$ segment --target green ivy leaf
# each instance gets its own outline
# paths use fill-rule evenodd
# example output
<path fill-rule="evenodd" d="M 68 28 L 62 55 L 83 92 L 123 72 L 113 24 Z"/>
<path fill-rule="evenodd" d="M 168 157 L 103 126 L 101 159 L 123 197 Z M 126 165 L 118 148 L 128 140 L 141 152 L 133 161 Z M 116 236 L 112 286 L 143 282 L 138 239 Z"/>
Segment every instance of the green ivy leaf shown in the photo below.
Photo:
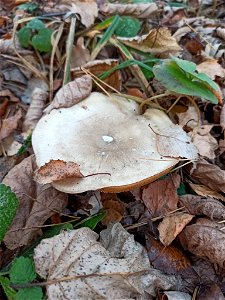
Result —
<path fill-rule="evenodd" d="M 181 94 L 200 97 L 210 101 L 215 104 L 218 103 L 218 100 L 211 90 L 215 83 L 206 75 L 199 74 L 195 71 L 196 65 L 190 62 L 175 58 L 170 59 L 165 59 L 162 64 L 155 65 L 153 68 L 153 72 L 157 80 L 161 82 L 168 90 Z M 216 85 L 216 91 L 218 88 Z"/>
<path fill-rule="evenodd" d="M 17 209 L 19 205 L 19 202 L 15 194 L 11 190 L 11 188 L 1 183 L 0 186 L 0 241 L 2 241 L 15 216 L 16 214 Z"/>
<path fill-rule="evenodd" d="M 41 287 L 33 287 L 29 288 L 24 288 L 19 290 L 14 299 L 17 300 L 25 300 L 23 299 L 32 300 L 42 300 L 43 298 L 43 293 Z"/>
<path fill-rule="evenodd" d="M 24 27 L 18 31 L 17 35 L 20 43 L 23 48 L 28 48 L 29 45 L 31 40 L 32 34 L 32 32 L 30 28 Z"/>
<path fill-rule="evenodd" d="M 29 3 L 31 2 L 23 4 L 22 4 L 17 7 L 16 9 L 27 11 L 27 12 L 32 13 L 36 10 L 37 10 L 38 6 L 36 3 Z"/>
<path fill-rule="evenodd" d="M 135 18 L 127 16 L 123 16 L 125 17 L 121 17 L 121 19 L 114 33 L 116 36 L 125 37 L 132 37 L 136 36 L 139 31 L 141 27 L 141 24 L 139 20 Z"/>
<path fill-rule="evenodd" d="M 37 35 L 33 36 L 31 43 L 33 47 L 37 50 L 41 52 L 50 52 L 52 48 L 51 41 L 51 36 L 53 32 L 53 30 L 52 29 L 44 28 L 40 30 Z"/>
<path fill-rule="evenodd" d="M 11 300 L 12 298 L 13 300 L 16 294 L 16 291 L 10 287 L 10 280 L 6 277 L 0 276 L 0 283 L 3 289 L 5 294 L 6 294 L 7 298 Z"/>
<path fill-rule="evenodd" d="M 10 280 L 12 283 L 17 284 L 28 283 L 33 281 L 36 277 L 36 275 L 34 263 L 32 259 L 30 258 L 21 256 L 21 257 L 18 258 L 13 261 L 15 262 L 13 262 L 9 272 Z"/>
<path fill-rule="evenodd" d="M 32 30 L 36 30 L 38 31 L 44 28 L 45 28 L 45 24 L 40 20 L 37 18 L 32 19 L 30 22 L 27 23 L 26 28 L 30 28 Z"/>

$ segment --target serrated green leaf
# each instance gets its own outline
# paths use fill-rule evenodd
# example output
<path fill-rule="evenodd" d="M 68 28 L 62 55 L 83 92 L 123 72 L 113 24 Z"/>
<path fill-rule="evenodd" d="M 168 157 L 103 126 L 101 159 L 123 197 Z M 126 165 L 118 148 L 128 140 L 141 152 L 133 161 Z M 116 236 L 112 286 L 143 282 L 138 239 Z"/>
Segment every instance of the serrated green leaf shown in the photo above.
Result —
<path fill-rule="evenodd" d="M 30 28 L 32 30 L 36 30 L 38 31 L 44 28 L 45 28 L 45 24 L 40 20 L 37 18 L 32 19 L 30 22 L 29 21 L 26 25 L 26 28 Z"/>
<path fill-rule="evenodd" d="M 32 34 L 32 32 L 30 28 L 24 27 L 23 28 L 19 30 L 17 34 L 19 41 L 19 42 L 23 48 L 28 48 L 29 45 L 31 40 Z"/>
<path fill-rule="evenodd" d="M 199 80 L 194 80 L 195 78 L 188 73 L 181 69 L 175 61 L 171 59 L 167 59 L 161 64 L 153 66 L 153 72 L 157 80 L 161 82 L 168 90 L 176 93 L 181 94 L 200 97 L 210 101 L 215 104 L 218 103 L 218 99 L 216 97 L 211 91 L 206 83 Z"/>
<path fill-rule="evenodd" d="M 16 214 L 17 209 L 19 205 L 19 202 L 14 192 L 11 191 L 11 188 L 1 183 L 0 186 L 0 241 L 2 241 L 14 218 Z"/>
<path fill-rule="evenodd" d="M 18 258 L 14 260 L 10 269 L 9 275 L 10 277 L 10 281 L 15 284 L 19 284 L 32 282 L 36 277 L 36 275 L 34 263 L 32 259 L 30 258 L 21 256 L 21 257 Z"/>
<path fill-rule="evenodd" d="M 27 11 L 27 12 L 32 13 L 36 10 L 37 10 L 38 6 L 36 3 L 29 3 L 31 2 L 23 4 L 22 4 L 18 6 L 17 7 L 16 9 Z"/>
<path fill-rule="evenodd" d="M 132 37 L 136 36 L 139 31 L 141 27 L 141 22 L 137 19 L 132 17 L 126 16 L 123 17 L 122 16 L 118 26 L 117 27 L 114 32 L 115 35 L 121 37 Z"/>
<path fill-rule="evenodd" d="M 53 32 L 53 30 L 46 28 L 44 28 L 40 30 L 37 35 L 34 35 L 31 41 L 32 46 L 37 50 L 40 52 L 50 52 L 52 48 L 51 41 L 51 36 Z"/>
<path fill-rule="evenodd" d="M 15 300 L 42 300 L 43 298 L 43 293 L 41 287 L 32 287 L 30 288 L 23 288 L 19 290 L 15 297 Z"/>
<path fill-rule="evenodd" d="M 4 292 L 9 300 L 14 299 L 15 295 L 16 295 L 16 291 L 10 287 L 10 280 L 6 277 L 0 276 L 0 283 L 4 291 Z"/>

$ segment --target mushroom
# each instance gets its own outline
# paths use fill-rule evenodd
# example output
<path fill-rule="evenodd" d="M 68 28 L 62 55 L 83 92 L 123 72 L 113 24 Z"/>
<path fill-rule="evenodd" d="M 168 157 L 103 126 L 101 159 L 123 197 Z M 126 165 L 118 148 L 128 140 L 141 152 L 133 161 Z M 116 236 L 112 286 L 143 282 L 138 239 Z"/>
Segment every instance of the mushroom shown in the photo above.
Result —
<path fill-rule="evenodd" d="M 55 181 L 51 184 L 57 189 L 67 193 L 79 193 L 91 190 L 101 190 L 105 192 L 117 192 L 126 191 L 150 183 L 169 171 L 174 165 L 178 163 L 179 159 L 172 157 L 162 157 L 157 150 L 157 137 L 156 132 L 161 133 L 166 128 L 175 126 L 163 111 L 156 109 L 148 109 L 143 115 L 139 115 L 138 110 L 138 104 L 133 101 L 113 95 L 109 97 L 97 92 L 93 92 L 85 99 L 72 107 L 66 108 L 53 109 L 50 113 L 42 117 L 38 123 L 33 133 L 32 140 L 33 147 L 38 167 L 40 167 L 52 160 L 62 160 L 66 162 L 74 162 L 79 165 L 80 170 L 84 177 L 82 178 L 68 178 Z"/>

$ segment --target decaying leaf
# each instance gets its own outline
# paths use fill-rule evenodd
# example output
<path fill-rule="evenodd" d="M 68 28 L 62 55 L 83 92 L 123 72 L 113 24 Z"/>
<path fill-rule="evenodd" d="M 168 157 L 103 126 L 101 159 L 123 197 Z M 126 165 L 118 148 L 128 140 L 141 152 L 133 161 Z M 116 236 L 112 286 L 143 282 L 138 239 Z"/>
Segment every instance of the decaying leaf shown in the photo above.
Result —
<path fill-rule="evenodd" d="M 215 151 L 218 147 L 218 143 L 216 139 L 210 134 L 211 128 L 212 130 L 213 125 L 203 125 L 199 127 L 195 127 L 191 133 L 189 133 L 189 135 L 191 138 L 193 143 L 196 147 L 197 148 L 200 155 L 204 157 L 206 157 L 210 159 L 214 159 L 215 157 Z"/>
<path fill-rule="evenodd" d="M 185 228 L 179 236 L 182 246 L 186 249 L 191 252 L 195 255 L 202 258 L 209 260 L 210 262 L 218 264 L 223 269 L 225 265 L 225 242 L 224 244 L 225 236 L 225 232 L 221 229 L 224 228 L 224 224 L 219 224 L 215 222 L 208 219 L 198 219 L 196 224 L 190 225 Z"/>
<path fill-rule="evenodd" d="M 116 194 L 110 193 L 102 193 L 101 195 L 101 199 L 103 207 L 106 212 L 106 217 L 102 220 L 102 224 L 105 225 L 109 224 L 111 222 L 119 222 L 122 220 L 125 210 L 125 204 L 118 198 Z"/>
<path fill-rule="evenodd" d="M 195 107 L 193 106 L 188 106 L 188 109 L 184 112 L 179 113 L 177 114 L 179 119 L 179 125 L 183 127 L 185 126 L 192 129 L 198 126 L 198 114 Z"/>
<path fill-rule="evenodd" d="M 190 261 L 188 259 L 181 250 L 178 249 L 173 246 L 168 246 L 166 247 L 163 245 L 158 241 L 151 236 L 152 235 L 147 234 L 146 237 L 146 245 L 149 259 L 154 268 L 161 270 L 165 273 L 168 274 L 176 274 L 185 269 L 190 265 Z"/>
<path fill-rule="evenodd" d="M 196 194 L 204 197 L 209 197 L 207 196 L 220 200 L 225 201 L 225 197 L 219 193 L 211 189 L 204 185 L 200 185 L 191 183 L 189 183 L 190 187 L 194 190 Z"/>
<path fill-rule="evenodd" d="M 96 242 L 99 236 L 88 228 L 81 228 L 77 230 L 65 231 L 60 234 L 49 239 L 42 240 L 35 250 L 34 260 L 37 273 L 42 277 L 53 283 L 47 285 L 47 293 L 48 299 L 78 299 L 82 300 L 91 299 L 133 299 L 137 297 L 142 300 L 146 294 L 155 295 L 156 290 L 159 288 L 167 290 L 179 282 L 175 276 L 167 276 L 158 271 L 151 268 L 148 259 L 145 249 L 139 243 L 135 242 L 133 237 L 123 227 L 118 223 L 101 232 L 100 242 Z"/>
<path fill-rule="evenodd" d="M 101 75 L 102 73 L 111 69 L 119 64 L 119 61 L 115 59 L 106 59 L 104 60 L 97 60 L 91 61 L 82 66 L 85 70 L 86 69 L 96 76 Z M 119 70 L 118 70 L 116 71 L 115 71 L 106 78 L 103 81 L 119 91 L 120 91 L 121 87 L 121 75 Z M 72 78 L 77 78 L 75 77 L 79 76 L 84 73 L 80 68 L 75 68 L 71 70 Z M 112 90 L 105 85 L 103 85 L 104 89 L 111 92 Z M 96 89 L 97 90 L 101 92 L 103 92 L 101 88 L 97 86 Z"/>
<path fill-rule="evenodd" d="M 172 242 L 176 237 L 192 219 L 195 216 L 185 213 L 179 213 L 179 212 L 172 215 L 164 217 L 162 221 L 159 225 L 158 227 L 159 233 L 159 238 L 163 245 L 166 246 L 170 245 Z"/>
<path fill-rule="evenodd" d="M 218 300 L 223 300 L 225 299 L 224 295 L 219 286 L 215 283 L 213 284 L 208 285 L 204 286 L 205 285 L 201 286 L 198 292 L 198 300 L 213 300 L 211 299 Z"/>
<path fill-rule="evenodd" d="M 74 162 L 66 162 L 62 160 L 50 160 L 50 161 L 36 170 L 34 174 L 35 174 L 34 178 L 38 183 L 43 184 L 52 183 L 52 182 L 68 178 L 74 177 L 78 178 L 82 178 L 83 176 L 80 171 L 79 166 Z"/>
<path fill-rule="evenodd" d="M 206 186 L 215 191 L 225 193 L 225 171 L 219 168 L 217 165 L 208 163 L 205 159 L 200 159 L 197 163 L 197 164 L 191 175 L 193 179 L 198 180 L 198 182 Z"/>
<path fill-rule="evenodd" d="M 224 131 L 225 127 L 225 104 L 223 104 L 220 116 L 220 125 Z"/>
<path fill-rule="evenodd" d="M 98 13 L 98 8 L 97 4 L 95 0 L 80 0 L 82 1 L 77 0 L 73 0 L 71 1 L 67 1 L 71 6 L 69 10 L 70 10 L 70 13 L 79 14 L 80 16 L 81 22 L 84 26 L 88 28 L 93 24 L 94 24 L 95 18 L 97 17 Z"/>
<path fill-rule="evenodd" d="M 8 136 L 17 128 L 19 120 L 21 119 L 22 115 L 22 113 L 20 109 L 16 112 L 16 114 L 6 119 L 3 119 L 0 123 L 0 141 Z"/>
<path fill-rule="evenodd" d="M 225 219 L 225 206 L 217 200 L 214 199 L 210 197 L 204 197 L 193 195 L 191 195 L 187 194 L 180 197 L 180 201 L 181 205 L 185 207 L 190 214 L 197 215 L 205 215 L 212 219 L 216 219 L 223 220 Z"/>
<path fill-rule="evenodd" d="M 210 58 L 198 65 L 197 64 L 197 68 L 198 72 L 207 74 L 212 80 L 214 80 L 216 76 L 221 77 L 223 78 L 225 75 L 225 69 L 219 64 L 217 60 L 213 59 Z"/>
<path fill-rule="evenodd" d="M 150 17 L 150 15 L 158 9 L 157 5 L 154 3 L 146 3 L 130 4 L 110 3 L 103 3 L 105 4 L 101 4 L 99 8 L 100 12 L 106 15 L 127 15 L 145 19 L 146 18 Z"/>
<path fill-rule="evenodd" d="M 47 219 L 57 211 L 61 212 L 67 204 L 67 195 L 56 190 L 52 187 L 48 185 L 39 185 L 33 181 L 33 174 L 36 167 L 35 158 L 34 156 L 30 156 L 25 159 L 19 164 L 12 168 L 6 176 L 3 181 L 4 184 L 10 186 L 12 190 L 17 196 L 20 201 L 20 205 L 12 225 L 5 237 L 4 242 L 9 249 L 14 249 L 30 243 L 40 232 L 40 229 L 36 226 L 41 226 Z"/>
<path fill-rule="evenodd" d="M 151 183 L 145 188 L 143 189 L 142 196 L 142 200 L 150 213 L 151 217 L 155 217 L 162 216 L 168 213 L 177 209 L 178 197 L 177 193 L 177 189 L 180 184 L 180 176 L 174 173 L 170 175 L 163 179 L 160 179 Z"/>
<path fill-rule="evenodd" d="M 39 88 L 35 88 L 32 94 L 32 101 L 28 109 L 23 125 L 23 131 L 33 130 L 41 117 L 45 106 L 45 102 L 48 96 L 48 93 Z"/>
<path fill-rule="evenodd" d="M 1 90 L 0 93 L 0 97 L 9 97 L 10 101 L 13 102 L 19 102 L 19 98 L 18 98 L 14 95 L 13 95 L 11 91 L 7 89 L 8 90 Z"/>
<path fill-rule="evenodd" d="M 177 44 L 176 40 L 171 34 L 167 27 L 162 27 L 158 29 L 153 29 L 147 34 L 140 36 L 139 36 L 132 38 L 118 38 L 121 42 L 130 47 L 140 50 L 144 52 L 147 52 L 155 54 L 160 54 L 165 53 L 167 54 L 172 53 L 170 54 L 175 53 L 181 50 L 180 46 Z"/>
<path fill-rule="evenodd" d="M 190 300 L 193 298 L 188 294 L 183 292 L 175 291 L 165 291 L 161 297 L 159 297 L 159 300 Z"/>
<path fill-rule="evenodd" d="M 79 37 L 76 42 L 76 45 L 73 47 L 71 61 L 70 67 L 71 65 L 71 69 L 84 65 L 89 61 L 90 61 L 91 56 L 89 51 L 84 45 L 84 39 L 83 37 Z"/>
<path fill-rule="evenodd" d="M 90 76 L 89 75 L 85 75 L 72 81 L 67 84 L 60 89 L 56 94 L 52 102 L 44 111 L 46 113 L 50 113 L 52 109 L 61 108 L 63 107 L 66 108 L 73 106 L 87 97 L 88 97 L 91 92 L 92 88 L 92 80 Z"/>

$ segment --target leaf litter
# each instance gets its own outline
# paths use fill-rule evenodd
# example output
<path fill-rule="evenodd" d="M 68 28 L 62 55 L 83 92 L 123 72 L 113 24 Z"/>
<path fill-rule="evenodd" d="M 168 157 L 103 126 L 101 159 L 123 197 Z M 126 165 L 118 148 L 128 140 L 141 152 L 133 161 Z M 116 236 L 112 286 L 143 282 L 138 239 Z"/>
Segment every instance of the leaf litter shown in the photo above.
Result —
<path fill-rule="evenodd" d="M 14 192 L 19 206 L 10 207 L 10 196 L 6 202 L 2 200 L 0 213 L 7 212 L 7 228 L 0 223 L 2 238 L 0 268 L 0 295 L 4 294 L 10 299 L 16 295 L 16 299 L 29 298 L 40 300 L 44 297 L 50 299 L 169 299 L 224 299 L 225 290 L 224 277 L 224 245 L 225 141 L 224 137 L 225 117 L 223 101 L 225 92 L 224 45 L 224 3 L 211 1 L 180 1 L 178 10 L 171 1 L 127 1 L 115 2 L 86 0 L 35 2 L 2 0 L 0 11 L 0 170 L 1 182 Z M 32 134 L 43 115 L 51 115 L 53 110 L 59 114 L 79 104 L 83 114 L 96 113 L 82 121 L 69 133 L 64 123 L 55 125 L 55 134 L 64 133 L 58 142 L 62 156 L 53 158 L 49 156 L 47 146 L 43 155 L 49 157 L 45 165 L 37 165 L 35 149 L 32 148 Z M 133 160 L 139 160 L 143 167 L 149 166 L 171 165 L 161 172 L 139 181 L 135 179 L 132 185 L 113 186 L 112 178 L 115 173 L 132 165 Z M 108 181 L 107 189 L 101 191 L 91 188 L 80 194 L 68 194 L 55 190 L 61 181 L 81 183 L 84 180 Z M 34 259 L 36 273 L 30 280 L 24 272 L 24 286 L 14 283 L 10 275 L 15 258 L 27 263 L 26 253 L 30 253 L 29 260 Z M 126 122 L 128 114 L 132 114 L 132 118 L 138 125 L 135 131 L 142 145 L 150 135 L 155 150 L 150 154 L 143 146 L 141 152 L 133 140 L 133 128 Z M 108 104 L 117 99 L 117 105 L 123 113 L 120 118 L 115 116 L 112 107 L 108 116 L 103 110 L 99 118 L 101 96 L 107 94 Z M 85 153 L 80 164 L 80 155 L 68 143 L 81 133 L 85 136 L 75 146 Z M 89 140 L 94 142 L 99 163 L 95 167 L 96 158 L 88 158 L 92 147 L 88 146 Z M 94 105 L 81 105 L 97 90 L 98 95 Z M 73 160 L 64 159 L 63 149 L 68 149 Z M 124 180 L 139 173 L 137 169 L 124 175 Z M 169 116 L 159 127 L 157 116 Z M 65 226 L 63 231 L 57 229 L 54 234 L 48 235 L 48 230 L 54 231 L 57 226 Z M 88 135 L 87 125 L 90 120 L 94 134 Z M 111 166 L 110 172 L 101 172 L 101 166 Z M 44 134 L 37 139 L 39 144 L 44 143 Z M 118 124 L 122 124 L 119 132 L 113 133 Z M 27 29 L 31 33 L 31 37 L 22 35 Z M 111 148 L 117 154 L 110 160 Z M 67 121 L 71 123 L 76 115 L 71 115 Z M 101 136 L 96 136 L 97 128 L 101 129 Z M 139 130 L 145 121 L 145 131 Z M 19 271 L 15 270 L 15 276 L 19 277 Z M 41 36 L 40 29 L 47 33 Z M 46 144 L 53 144 L 50 138 Z M 105 124 L 112 119 L 110 126 Z M 36 251 L 29 252 L 30 247 Z"/>

